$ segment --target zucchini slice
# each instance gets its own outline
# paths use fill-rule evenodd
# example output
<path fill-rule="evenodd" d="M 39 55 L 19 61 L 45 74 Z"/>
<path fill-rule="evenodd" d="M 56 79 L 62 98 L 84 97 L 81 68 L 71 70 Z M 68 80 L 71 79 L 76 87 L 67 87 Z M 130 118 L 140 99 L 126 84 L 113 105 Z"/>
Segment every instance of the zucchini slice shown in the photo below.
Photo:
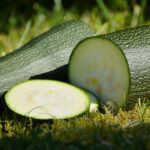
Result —
<path fill-rule="evenodd" d="M 110 106 L 110 104 L 116 109 L 123 107 L 125 103 L 128 98 L 128 94 L 130 85 L 130 76 L 128 64 L 125 56 L 121 49 L 109 39 L 103 38 L 99 36 L 94 36 L 96 37 L 85 38 L 87 39 L 83 40 L 79 43 L 77 45 L 73 51 L 69 61 L 68 73 L 70 82 L 75 85 L 87 90 L 93 93 L 105 104 Z"/>
<path fill-rule="evenodd" d="M 74 117 L 83 113 L 89 110 L 90 104 L 90 97 L 82 90 L 69 84 L 63 82 L 52 80 L 28 80 L 30 81 L 22 82 L 23 83 L 17 85 L 11 89 L 6 93 L 5 98 L 6 103 L 10 109 L 19 114 L 24 116 L 33 118 L 38 119 L 62 119 Z"/>

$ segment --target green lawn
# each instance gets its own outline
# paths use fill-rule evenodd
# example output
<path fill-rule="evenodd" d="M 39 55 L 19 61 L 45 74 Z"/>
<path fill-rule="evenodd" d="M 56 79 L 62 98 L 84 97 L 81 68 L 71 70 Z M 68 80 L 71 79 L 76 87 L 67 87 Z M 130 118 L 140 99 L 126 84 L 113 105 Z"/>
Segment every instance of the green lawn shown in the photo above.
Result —
<path fill-rule="evenodd" d="M 146 103 L 140 101 L 140 99 L 137 99 L 137 103 L 133 109 L 129 111 L 120 110 L 116 115 L 112 114 L 107 108 L 105 114 L 98 112 L 90 114 L 85 114 L 76 118 L 65 120 L 56 120 L 40 121 L 22 117 L 17 115 L 9 110 L 5 105 L 1 108 L 0 112 L 0 150 L 21 150 L 25 149 L 34 150 L 66 149 L 68 150 L 89 149 L 124 150 L 131 150 L 150 149 L 150 106 Z M 113 11 L 109 9 L 99 2 L 97 7 L 93 7 L 91 11 L 86 10 L 80 13 L 74 7 L 68 10 L 63 10 L 59 5 L 55 7 L 55 11 L 46 11 L 37 4 L 35 6 L 37 13 L 25 23 L 20 26 L 15 26 L 15 22 L 17 22 L 19 18 L 10 15 L 9 22 L 9 29 L 8 33 L 0 32 L 0 56 L 3 56 L 23 45 L 25 43 L 30 39 L 39 34 L 47 30 L 51 27 L 59 22 L 66 20 L 75 19 L 81 20 L 86 23 L 98 34 L 102 34 L 114 31 L 128 27 L 132 27 L 144 24 L 150 24 L 150 19 L 144 19 L 142 9 L 142 5 L 135 5 L 132 11 L 130 11 L 126 8 Z"/>

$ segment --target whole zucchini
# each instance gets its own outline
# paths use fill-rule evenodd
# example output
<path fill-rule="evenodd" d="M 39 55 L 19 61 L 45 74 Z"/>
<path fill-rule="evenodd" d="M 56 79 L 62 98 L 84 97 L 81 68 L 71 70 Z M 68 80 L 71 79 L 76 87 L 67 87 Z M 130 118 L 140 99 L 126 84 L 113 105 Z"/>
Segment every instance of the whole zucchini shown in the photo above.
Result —
<path fill-rule="evenodd" d="M 128 106 L 133 106 L 134 102 L 138 100 L 138 98 L 150 98 L 150 27 L 149 25 L 145 25 L 140 27 L 132 28 L 127 29 L 103 35 L 105 37 L 111 40 L 117 44 L 123 51 L 127 59 L 129 65 L 130 73 L 130 77 L 131 81 L 130 84 L 129 101 Z"/>
<path fill-rule="evenodd" d="M 66 22 L 58 25 L 54 27 L 48 31 L 36 37 L 30 41 L 22 47 L 9 54 L 5 56 L 0 58 L 0 95 L 1 95 L 6 91 L 16 84 L 29 79 L 30 78 L 34 76 L 40 75 L 48 72 L 56 70 L 67 64 L 69 60 L 69 57 L 73 49 L 79 41 L 83 39 L 92 35 L 93 31 L 85 24 L 79 21 L 68 21 Z"/>

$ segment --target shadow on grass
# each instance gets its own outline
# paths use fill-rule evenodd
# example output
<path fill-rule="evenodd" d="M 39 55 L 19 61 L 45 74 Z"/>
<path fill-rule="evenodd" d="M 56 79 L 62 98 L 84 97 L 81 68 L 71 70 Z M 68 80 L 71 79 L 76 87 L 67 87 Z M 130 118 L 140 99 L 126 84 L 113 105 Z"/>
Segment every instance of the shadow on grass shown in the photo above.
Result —
<path fill-rule="evenodd" d="M 4 96 L 1 97 L 0 114 L 0 150 L 28 150 L 26 149 L 33 150 L 51 150 L 49 149 L 56 150 L 70 150 L 87 149 L 94 150 L 98 149 L 103 150 L 119 150 L 117 149 L 126 150 L 139 150 L 150 149 L 150 124 L 142 123 L 140 122 L 137 124 L 123 128 L 116 124 L 110 124 L 107 119 L 103 118 L 101 113 L 85 114 L 81 116 L 74 118 L 66 120 L 51 120 L 45 121 L 33 120 L 29 118 L 23 117 L 12 112 L 6 105 L 4 100 Z M 64 81 L 68 82 L 67 71 L 67 67 L 66 65 L 62 67 L 48 73 L 32 77 L 31 79 L 51 79 Z"/>
<path fill-rule="evenodd" d="M 88 126 L 79 128 L 80 127 L 77 127 L 75 122 L 72 122 L 76 125 L 71 127 L 65 129 L 65 128 L 60 130 L 59 128 L 54 130 L 53 128 L 48 132 L 44 133 L 44 129 L 42 128 L 37 128 L 29 132 L 28 130 L 23 133 L 24 134 L 19 134 L 19 133 L 14 136 L 11 137 L 7 136 L 3 136 L 0 140 L 0 149 L 5 150 L 10 150 L 8 149 L 15 150 L 26 150 L 28 149 L 33 150 L 37 149 L 38 150 L 67 150 L 79 150 L 77 149 L 95 150 L 99 149 L 100 150 L 120 150 L 118 149 L 125 150 L 145 150 L 150 148 L 150 124 L 144 124 L 144 123 L 131 127 L 124 129 L 122 129 L 116 126 L 110 125 L 99 127 L 97 125 L 97 129 Z M 66 125 L 63 120 L 64 126 Z M 60 120 L 59 123 L 61 122 Z"/>
<path fill-rule="evenodd" d="M 146 123 L 138 122 L 137 124 L 133 124 L 123 128 L 116 124 L 110 124 L 107 119 L 103 118 L 101 113 L 85 114 L 81 116 L 74 118 L 66 120 L 50 120 L 44 121 L 34 120 L 29 118 L 23 117 L 14 113 L 6 107 L 6 105 L 3 101 L 3 108 L 4 110 L 1 115 L 0 126 L 0 150 L 52 150 L 76 150 L 80 149 L 93 150 L 137 150 L 150 150 L 150 124 Z"/>
<path fill-rule="evenodd" d="M 150 123 L 144 123 L 140 122 L 134 125 L 123 128 L 116 124 L 110 124 L 107 119 L 103 118 L 101 113 L 85 114 L 81 116 L 74 118 L 66 120 L 50 120 L 44 121 L 34 120 L 29 118 L 23 117 L 14 113 L 6 107 L 6 105 L 3 101 L 3 111 L 1 115 L 0 126 L 0 149 L 3 150 L 28 150 L 26 149 L 33 150 L 65 150 L 76 150 L 80 149 L 93 150 L 99 149 L 100 150 L 146 150 L 150 149 Z"/>

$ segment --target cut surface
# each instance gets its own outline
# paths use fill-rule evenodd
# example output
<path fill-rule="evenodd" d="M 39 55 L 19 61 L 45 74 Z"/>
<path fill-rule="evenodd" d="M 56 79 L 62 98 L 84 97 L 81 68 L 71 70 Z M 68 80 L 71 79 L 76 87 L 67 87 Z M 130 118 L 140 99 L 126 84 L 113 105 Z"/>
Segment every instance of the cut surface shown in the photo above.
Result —
<path fill-rule="evenodd" d="M 87 94 L 90 98 L 90 106 L 89 111 L 90 113 L 98 111 L 99 106 L 99 102 L 97 97 L 91 93 L 90 92 L 86 92 Z"/>
<path fill-rule="evenodd" d="M 19 114 L 24 116 L 31 117 L 37 119 L 61 119 L 70 118 L 78 115 L 88 110 L 89 110 L 90 104 L 90 99 L 86 93 L 82 90 L 66 83 L 61 82 L 57 81 L 47 80 L 29 80 L 29 81 L 19 84 L 14 87 L 9 91 L 7 93 L 5 96 L 6 103 L 10 109 Z"/>
<path fill-rule="evenodd" d="M 95 37 L 91 37 L 84 40 L 79 43 L 75 48 L 70 58 L 69 65 L 69 78 L 71 83 L 82 88 L 92 92 L 93 93 L 100 98 L 103 102 L 107 103 L 111 103 L 118 107 L 122 107 L 127 99 L 129 90 L 130 78 L 129 70 L 127 61 L 123 53 L 119 47 L 117 46 L 110 40 L 97 36 Z"/>

